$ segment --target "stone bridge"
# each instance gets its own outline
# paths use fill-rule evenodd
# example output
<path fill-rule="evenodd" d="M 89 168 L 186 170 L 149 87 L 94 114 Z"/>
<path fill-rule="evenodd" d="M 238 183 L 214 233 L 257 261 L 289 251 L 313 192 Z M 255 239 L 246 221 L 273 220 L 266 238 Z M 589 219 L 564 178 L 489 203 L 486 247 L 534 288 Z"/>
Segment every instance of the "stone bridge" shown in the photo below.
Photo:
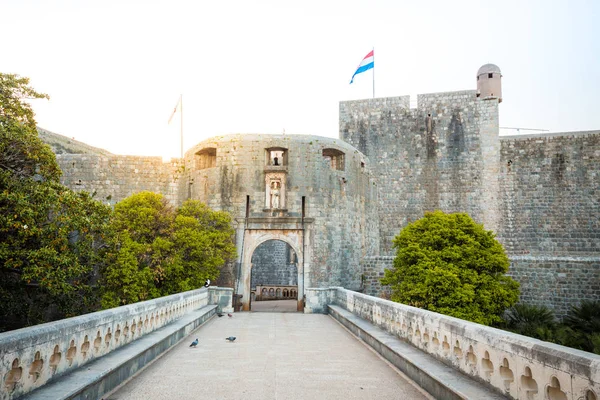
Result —
<path fill-rule="evenodd" d="M 600 393 L 600 356 L 541 341 L 340 288 L 307 289 L 303 313 L 234 313 L 231 318 L 220 313 L 231 313 L 232 289 L 211 287 L 0 334 L 0 399 L 168 399 L 207 398 L 234 399 L 355 398 L 450 399 L 597 400 Z M 200 340 L 196 349 L 187 346 L 196 337 Z M 224 338 L 232 335 L 238 337 L 234 343 L 225 342 Z"/>

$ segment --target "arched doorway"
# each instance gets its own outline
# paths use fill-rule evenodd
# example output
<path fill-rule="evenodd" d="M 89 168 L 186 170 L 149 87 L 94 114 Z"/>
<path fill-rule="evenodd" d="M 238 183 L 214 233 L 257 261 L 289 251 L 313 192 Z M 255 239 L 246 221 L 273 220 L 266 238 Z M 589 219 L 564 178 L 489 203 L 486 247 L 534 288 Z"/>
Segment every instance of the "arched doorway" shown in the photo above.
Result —
<path fill-rule="evenodd" d="M 278 240 L 287 243 L 295 252 L 297 260 L 297 290 L 288 292 L 297 299 L 297 311 L 304 311 L 304 285 L 310 285 L 310 274 L 311 268 L 310 264 L 311 256 L 311 233 L 310 229 L 297 229 L 297 224 L 288 224 L 285 220 L 281 223 L 276 222 L 281 218 L 275 218 L 266 225 L 261 218 L 260 223 L 254 223 L 251 218 L 246 228 L 242 228 L 240 233 L 243 238 L 240 242 L 241 251 L 239 269 L 239 276 L 237 284 L 237 293 L 241 295 L 242 311 L 249 311 L 252 299 L 251 290 L 252 255 L 261 244 L 270 240 Z M 307 226 L 313 221 L 307 221 Z M 289 225 L 291 229 L 286 229 Z M 281 229 L 272 229 L 276 227 Z"/>
<path fill-rule="evenodd" d="M 297 311 L 298 276 L 298 257 L 292 246 L 284 241 L 275 239 L 271 239 L 263 242 L 256 247 L 251 255 L 250 304 L 250 310 L 257 311 L 292 312 Z"/>

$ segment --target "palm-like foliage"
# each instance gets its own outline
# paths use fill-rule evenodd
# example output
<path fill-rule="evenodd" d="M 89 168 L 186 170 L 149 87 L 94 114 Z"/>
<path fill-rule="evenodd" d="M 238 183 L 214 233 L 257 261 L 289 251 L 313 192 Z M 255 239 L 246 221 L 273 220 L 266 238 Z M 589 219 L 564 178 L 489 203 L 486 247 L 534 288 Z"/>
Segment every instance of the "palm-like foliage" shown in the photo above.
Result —
<path fill-rule="evenodd" d="M 569 314 L 564 319 L 564 324 L 571 328 L 576 333 L 575 338 L 582 349 L 586 351 L 595 352 L 600 351 L 600 301 L 584 301 L 578 306 L 573 306 Z"/>
<path fill-rule="evenodd" d="M 506 314 L 505 319 L 507 323 L 507 328 L 513 332 L 544 340 L 548 340 L 548 332 L 554 329 L 556 325 L 555 317 L 552 311 L 545 306 L 541 306 L 522 304 L 517 304 L 509 309 Z"/>

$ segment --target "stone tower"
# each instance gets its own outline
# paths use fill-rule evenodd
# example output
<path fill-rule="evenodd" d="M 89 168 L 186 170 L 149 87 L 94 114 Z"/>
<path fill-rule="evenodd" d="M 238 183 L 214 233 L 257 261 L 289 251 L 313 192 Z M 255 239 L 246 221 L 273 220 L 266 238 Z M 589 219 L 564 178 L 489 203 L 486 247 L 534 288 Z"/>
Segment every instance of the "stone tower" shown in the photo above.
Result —
<path fill-rule="evenodd" d="M 493 64 L 486 64 L 479 68 L 477 75 L 477 96 L 484 100 L 493 99 L 498 99 L 498 103 L 502 102 L 501 81 L 502 75 L 499 67 Z"/>

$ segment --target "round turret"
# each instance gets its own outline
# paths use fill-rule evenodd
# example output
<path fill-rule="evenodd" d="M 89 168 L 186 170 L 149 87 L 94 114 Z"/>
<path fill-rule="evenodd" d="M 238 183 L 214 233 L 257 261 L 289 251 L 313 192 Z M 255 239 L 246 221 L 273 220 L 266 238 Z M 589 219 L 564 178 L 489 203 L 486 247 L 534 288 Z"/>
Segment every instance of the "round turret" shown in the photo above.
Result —
<path fill-rule="evenodd" d="M 502 102 L 501 82 L 502 75 L 499 67 L 493 64 L 486 64 L 479 68 L 477 75 L 477 96 L 485 100 L 492 99 L 496 99 L 500 102 Z"/>

